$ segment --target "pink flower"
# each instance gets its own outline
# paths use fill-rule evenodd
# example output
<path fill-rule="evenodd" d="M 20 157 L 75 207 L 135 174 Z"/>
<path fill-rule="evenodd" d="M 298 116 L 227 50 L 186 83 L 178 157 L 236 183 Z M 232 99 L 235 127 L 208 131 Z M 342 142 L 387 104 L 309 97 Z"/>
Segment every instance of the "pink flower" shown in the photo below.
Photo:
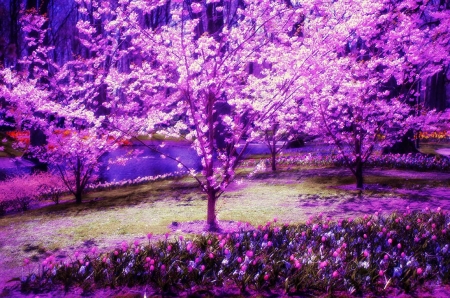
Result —
<path fill-rule="evenodd" d="M 369 226 L 371 226 L 371 222 L 369 220 L 367 223 L 367 226 L 371 227 Z"/>
<path fill-rule="evenodd" d="M 432 237 L 432 240 L 436 240 L 437 238 L 437 236 L 436 235 L 432 235 L 431 239 Z"/>
<path fill-rule="evenodd" d="M 150 266 L 150 271 L 153 271 L 155 269 L 153 265 Z"/>
<path fill-rule="evenodd" d="M 115 257 L 116 256 L 120 253 L 116 250 L 114 252 Z"/>
<path fill-rule="evenodd" d="M 270 241 L 268 241 L 267 246 L 270 247 L 274 244 Z"/>
<path fill-rule="evenodd" d="M 211 245 L 212 241 L 211 243 L 211 240 L 209 240 L 207 241 L 208 245 Z"/>
<path fill-rule="evenodd" d="M 238 263 L 241 263 L 242 262 L 242 258 L 240 257 L 238 257 L 237 260 Z"/>
<path fill-rule="evenodd" d="M 385 260 L 388 260 L 389 259 L 389 255 L 387 254 L 385 254 L 384 257 Z"/>
<path fill-rule="evenodd" d="M 210 253 L 209 256 L 210 259 L 213 259 L 214 258 L 214 254 L 212 253 Z"/>
<path fill-rule="evenodd" d="M 160 271 L 165 271 L 166 267 L 163 263 L 160 268 L 162 270 Z"/>
<path fill-rule="evenodd" d="M 434 223 L 433 222 L 431 226 L 433 230 L 434 229 L 436 228 L 436 224 Z"/>
<path fill-rule="evenodd" d="M 410 230 L 410 226 L 408 224 L 406 227 L 406 230 Z"/>
<path fill-rule="evenodd" d="M 167 251 L 171 252 L 170 251 L 172 250 L 172 246 L 170 245 L 167 246 Z"/>
<path fill-rule="evenodd" d="M 326 267 L 328 265 L 327 261 L 322 261 L 324 262 L 320 262 L 319 267 L 319 269 Z"/>
<path fill-rule="evenodd" d="M 268 238 L 268 234 L 265 234 L 264 236 L 264 240 L 267 240 Z"/>
<path fill-rule="evenodd" d="M 379 276 L 384 276 L 384 271 L 383 270 L 379 270 Z"/>
<path fill-rule="evenodd" d="M 298 260 L 295 260 L 295 265 L 294 265 L 296 269 L 300 269 L 302 265 L 301 264 Z"/>
<path fill-rule="evenodd" d="M 332 274 L 333 278 L 335 278 L 339 277 L 339 275 L 338 271 L 334 271 Z"/>
<path fill-rule="evenodd" d="M 148 239 L 150 240 L 152 238 L 153 234 L 152 233 L 148 233 L 147 236 Z"/>
<path fill-rule="evenodd" d="M 135 239 L 134 244 L 136 247 L 139 245 L 139 241 L 137 240 L 136 241 Z"/>
<path fill-rule="evenodd" d="M 148 263 L 150 262 L 151 258 L 150 257 L 146 257 L 145 261 Z"/>
<path fill-rule="evenodd" d="M 180 241 L 183 241 L 184 238 L 181 234 L 179 237 Z"/>
<path fill-rule="evenodd" d="M 390 243 L 391 245 L 393 241 L 390 237 L 388 240 L 389 245 Z"/>
<path fill-rule="evenodd" d="M 204 271 L 205 269 L 205 265 L 201 265 L 201 268 L 200 266 L 201 271 Z"/>
<path fill-rule="evenodd" d="M 365 249 L 363 253 L 364 257 L 368 257 L 369 256 L 369 252 L 366 250 Z"/>
<path fill-rule="evenodd" d="M 334 251 L 333 253 L 333 257 L 338 257 L 338 255 L 339 255 L 337 251 Z"/>
<path fill-rule="evenodd" d="M 442 234 L 445 234 L 446 233 L 446 229 L 443 229 L 442 232 Z"/>
<path fill-rule="evenodd" d="M 363 237 L 365 239 L 367 239 L 367 234 L 364 234 Z"/>
<path fill-rule="evenodd" d="M 322 236 L 321 241 L 324 242 L 326 241 L 326 237 L 324 236 Z"/>
<path fill-rule="evenodd" d="M 28 265 L 30 263 L 29 259 L 25 258 L 23 261 L 24 265 Z"/>
<path fill-rule="evenodd" d="M 397 245 L 398 250 L 399 249 L 403 248 L 402 247 L 402 246 L 399 242 Z"/>
<path fill-rule="evenodd" d="M 416 272 L 417 272 L 418 275 L 421 275 L 423 273 L 423 269 L 422 268 L 418 268 Z"/>
<path fill-rule="evenodd" d="M 264 275 L 264 279 L 266 282 L 269 278 L 269 275 L 267 274 Z"/>

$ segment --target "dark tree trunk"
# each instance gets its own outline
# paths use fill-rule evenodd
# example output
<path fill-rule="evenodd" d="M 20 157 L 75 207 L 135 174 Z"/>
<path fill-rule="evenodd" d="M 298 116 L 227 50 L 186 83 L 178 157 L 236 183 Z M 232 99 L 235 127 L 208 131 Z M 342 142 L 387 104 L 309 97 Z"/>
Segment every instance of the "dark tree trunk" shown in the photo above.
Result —
<path fill-rule="evenodd" d="M 81 204 L 82 202 L 82 190 L 81 192 L 78 188 L 75 194 L 75 200 L 76 204 Z"/>
<path fill-rule="evenodd" d="M 363 173 L 363 164 L 361 160 L 361 158 L 358 158 L 356 162 L 355 177 L 356 175 L 356 185 L 358 189 L 362 189 L 364 184 Z"/>
<path fill-rule="evenodd" d="M 362 150 L 362 145 L 360 133 L 359 128 L 356 128 L 355 141 L 355 151 L 356 155 L 355 168 L 355 176 L 357 181 L 356 182 L 356 186 L 358 189 L 362 189 L 364 184 L 363 179 L 363 171 Z"/>
<path fill-rule="evenodd" d="M 275 150 L 271 150 L 271 168 L 274 173 L 276 170 L 276 152 Z"/>
<path fill-rule="evenodd" d="M 209 231 L 214 231 L 218 229 L 218 225 L 216 217 L 216 212 L 215 208 L 217 199 L 216 196 L 216 192 L 214 189 L 210 189 L 207 194 L 208 198 L 207 199 L 207 227 Z"/>

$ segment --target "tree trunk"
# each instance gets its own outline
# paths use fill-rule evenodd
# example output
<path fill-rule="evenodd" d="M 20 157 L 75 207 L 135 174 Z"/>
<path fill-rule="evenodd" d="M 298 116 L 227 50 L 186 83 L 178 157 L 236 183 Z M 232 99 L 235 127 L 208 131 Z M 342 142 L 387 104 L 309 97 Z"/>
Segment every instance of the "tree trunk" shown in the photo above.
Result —
<path fill-rule="evenodd" d="M 82 191 L 81 191 L 77 189 L 75 195 L 75 200 L 76 204 L 81 204 L 82 202 Z"/>
<path fill-rule="evenodd" d="M 273 172 L 277 171 L 276 170 L 276 151 L 272 150 L 271 151 L 271 167 Z"/>
<path fill-rule="evenodd" d="M 216 211 L 215 209 L 217 197 L 216 199 L 216 192 L 214 189 L 210 189 L 207 194 L 208 195 L 207 210 L 207 229 L 210 231 L 214 231 L 218 230 L 218 224 L 216 218 Z"/>
<path fill-rule="evenodd" d="M 356 163 L 356 169 L 355 173 L 356 179 L 357 180 L 356 185 L 358 189 L 363 189 L 364 180 L 363 177 L 363 164 L 360 157 L 358 157 Z"/>

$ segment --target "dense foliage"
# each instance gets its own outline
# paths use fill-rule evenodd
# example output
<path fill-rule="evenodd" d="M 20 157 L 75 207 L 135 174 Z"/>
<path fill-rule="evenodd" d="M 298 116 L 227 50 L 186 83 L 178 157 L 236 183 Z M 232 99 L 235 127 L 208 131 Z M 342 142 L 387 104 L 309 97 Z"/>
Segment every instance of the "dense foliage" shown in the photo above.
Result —
<path fill-rule="evenodd" d="M 439 208 L 434 211 L 426 209 L 420 212 L 408 210 L 404 212 L 395 212 L 389 215 L 375 214 L 354 219 L 331 219 L 319 215 L 311 218 L 305 223 L 296 225 L 280 224 L 275 220 L 255 229 L 244 222 L 238 231 L 227 231 L 215 234 L 206 233 L 186 239 L 180 236 L 155 242 L 151 241 L 152 235 L 148 234 L 149 244 L 137 241 L 132 244 L 124 242 L 112 252 L 102 253 L 95 248 L 85 254 L 76 253 L 65 261 L 59 261 L 52 255 L 39 264 L 39 272 L 33 271 L 36 266 L 28 260 L 24 261 L 24 272 L 29 272 L 21 278 L 22 291 L 38 293 L 62 286 L 67 290 L 74 286 L 82 287 L 86 293 L 100 287 L 148 285 L 155 291 L 165 293 L 171 292 L 204 290 L 226 286 L 244 291 L 283 290 L 287 293 L 302 291 L 313 291 L 330 293 L 340 291 L 356 294 L 371 292 L 379 295 L 392 287 L 411 292 L 426 281 L 449 283 L 450 279 L 450 215 Z"/>

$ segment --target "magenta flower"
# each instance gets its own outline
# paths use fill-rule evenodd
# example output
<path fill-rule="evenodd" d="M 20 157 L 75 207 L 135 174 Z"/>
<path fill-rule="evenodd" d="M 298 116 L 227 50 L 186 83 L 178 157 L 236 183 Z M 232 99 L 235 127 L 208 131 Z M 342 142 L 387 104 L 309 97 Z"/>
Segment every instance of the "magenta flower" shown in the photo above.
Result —
<path fill-rule="evenodd" d="M 379 270 L 379 276 L 384 276 L 384 271 L 383 270 Z"/>
<path fill-rule="evenodd" d="M 392 244 L 393 241 L 390 237 L 387 242 L 390 244 Z"/>
<path fill-rule="evenodd" d="M 172 246 L 170 245 L 167 246 L 167 251 L 171 252 L 170 251 L 172 250 Z"/>
<path fill-rule="evenodd" d="M 421 275 L 423 273 L 423 269 L 422 268 L 418 268 L 416 271 L 418 275 Z"/>
<path fill-rule="evenodd" d="M 267 274 L 264 275 L 264 279 L 266 282 L 269 278 L 269 275 Z"/>
<path fill-rule="evenodd" d="M 253 257 L 254 253 L 253 255 L 253 251 L 250 250 L 246 252 L 246 256 L 250 258 Z"/>
<path fill-rule="evenodd" d="M 339 277 L 339 275 L 338 271 L 334 271 L 332 274 L 333 278 L 335 278 Z"/>

